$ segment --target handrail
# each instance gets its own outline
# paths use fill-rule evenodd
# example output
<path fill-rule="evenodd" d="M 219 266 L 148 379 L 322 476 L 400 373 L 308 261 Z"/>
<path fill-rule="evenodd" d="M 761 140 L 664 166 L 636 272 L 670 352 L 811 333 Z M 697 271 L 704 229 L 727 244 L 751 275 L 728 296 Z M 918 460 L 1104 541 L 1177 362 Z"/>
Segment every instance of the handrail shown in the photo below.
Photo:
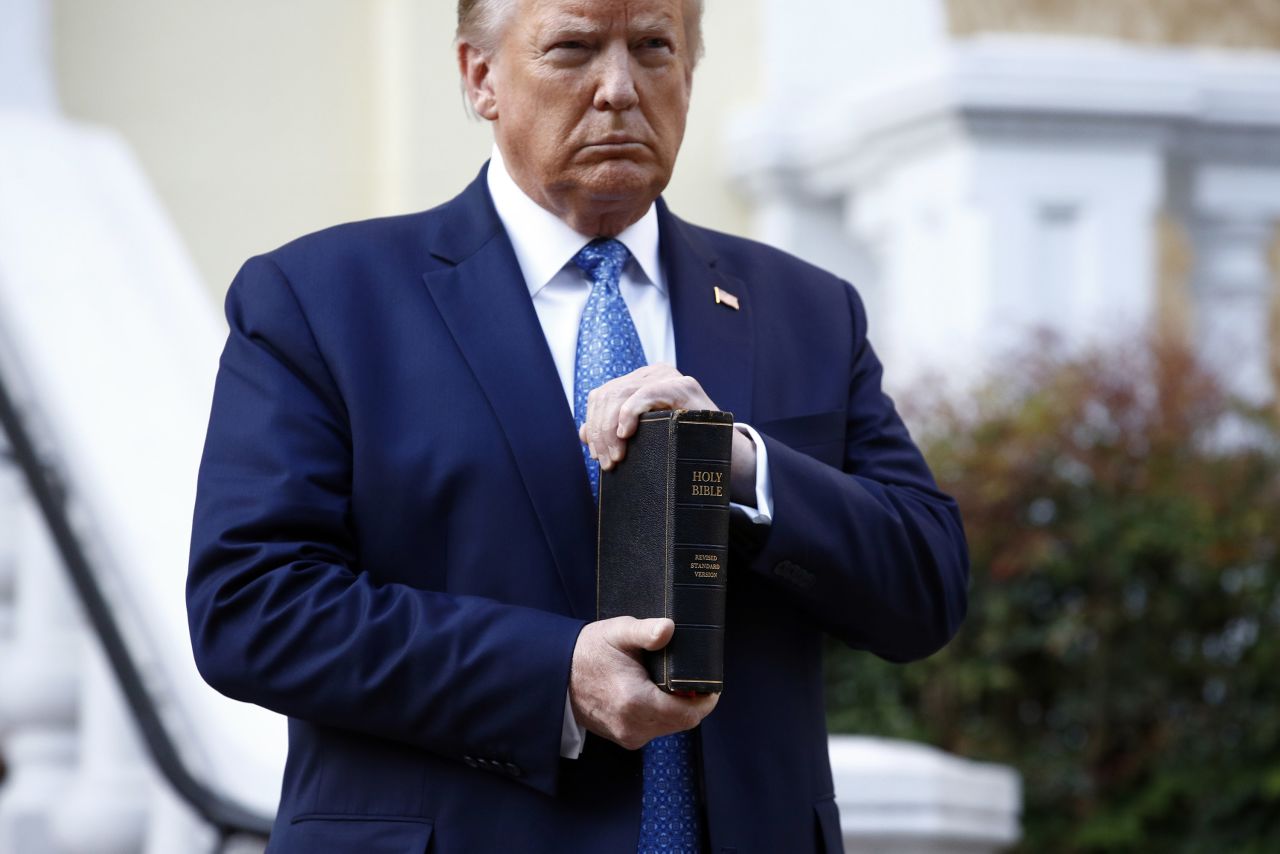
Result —
<path fill-rule="evenodd" d="M 67 512 L 67 493 L 57 474 L 42 462 L 0 371 L 0 424 L 9 442 L 8 457 L 18 464 L 37 504 L 92 626 L 98 637 L 150 755 L 168 783 L 187 804 L 218 833 L 221 847 L 234 836 L 268 838 L 273 820 L 215 792 L 191 773 L 147 692 L 142 674 L 127 648 L 123 634 Z"/>

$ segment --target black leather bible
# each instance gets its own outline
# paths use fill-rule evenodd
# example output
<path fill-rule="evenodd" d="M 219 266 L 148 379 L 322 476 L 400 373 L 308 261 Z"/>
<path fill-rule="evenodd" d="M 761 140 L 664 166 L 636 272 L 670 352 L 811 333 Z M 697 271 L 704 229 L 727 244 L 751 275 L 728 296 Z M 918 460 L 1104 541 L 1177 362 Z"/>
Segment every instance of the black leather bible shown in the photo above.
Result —
<path fill-rule="evenodd" d="M 679 410 L 646 413 L 629 442 L 624 460 L 600 476 L 597 584 L 597 615 L 600 620 L 620 616 L 672 618 L 676 625 L 673 640 L 662 650 L 645 654 L 645 664 L 655 684 L 672 693 L 718 693 L 723 688 L 723 650 L 728 549 L 730 460 L 733 426 L 731 412 Z"/>

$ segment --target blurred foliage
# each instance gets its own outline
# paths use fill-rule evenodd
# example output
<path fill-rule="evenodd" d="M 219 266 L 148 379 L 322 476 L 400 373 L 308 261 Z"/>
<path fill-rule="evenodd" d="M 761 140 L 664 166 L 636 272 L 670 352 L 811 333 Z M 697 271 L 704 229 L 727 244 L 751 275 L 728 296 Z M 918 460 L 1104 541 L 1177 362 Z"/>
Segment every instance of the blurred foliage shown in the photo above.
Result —
<path fill-rule="evenodd" d="M 828 650 L 828 705 L 831 730 L 919 739 L 966 756 L 1014 765 L 1024 777 L 1024 851 L 1280 852 L 1280 430 L 1273 417 L 1232 402 L 1183 347 L 1163 340 L 1070 356 L 1046 339 L 1002 376 L 962 401 L 936 396 L 908 411 L 937 478 L 960 503 L 971 548 L 973 571 L 968 620 L 948 649 L 923 662 L 898 667 L 832 643 Z"/>

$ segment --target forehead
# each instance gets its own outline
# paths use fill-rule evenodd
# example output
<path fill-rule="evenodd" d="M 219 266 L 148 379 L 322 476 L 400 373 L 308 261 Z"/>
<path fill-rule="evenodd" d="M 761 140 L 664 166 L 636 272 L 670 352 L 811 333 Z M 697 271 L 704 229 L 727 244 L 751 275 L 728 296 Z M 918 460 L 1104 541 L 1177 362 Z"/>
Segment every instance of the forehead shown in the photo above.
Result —
<path fill-rule="evenodd" d="M 683 25 L 685 0 L 518 0 L 516 7 L 516 24 L 536 27 L 581 26 L 602 27 L 622 25 L 634 26 Z"/>

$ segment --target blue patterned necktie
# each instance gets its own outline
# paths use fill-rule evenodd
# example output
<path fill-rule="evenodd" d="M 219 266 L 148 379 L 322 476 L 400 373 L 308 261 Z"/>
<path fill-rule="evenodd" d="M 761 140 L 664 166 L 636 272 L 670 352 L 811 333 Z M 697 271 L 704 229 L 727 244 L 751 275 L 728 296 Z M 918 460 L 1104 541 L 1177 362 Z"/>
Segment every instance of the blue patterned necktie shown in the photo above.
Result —
<path fill-rule="evenodd" d="M 574 416 L 579 429 L 586 419 L 588 393 L 594 388 L 647 364 L 633 320 L 619 289 L 621 273 L 629 254 L 625 246 L 614 239 L 593 240 L 572 259 L 592 283 L 580 324 L 574 372 Z M 698 803 L 693 756 L 693 736 L 688 731 L 653 739 L 643 750 L 643 789 L 638 854 L 695 854 L 701 850 Z M 598 499 L 599 467 L 584 444 L 583 451 L 593 496 Z"/>
<path fill-rule="evenodd" d="M 616 240 L 593 240 L 572 259 L 593 283 L 580 322 L 575 362 L 574 385 L 574 412 L 576 425 L 581 428 L 587 417 L 587 398 L 590 391 L 609 381 L 646 365 L 646 360 L 635 326 L 619 288 L 621 273 L 629 254 L 625 246 Z M 599 464 L 590 457 L 589 447 L 584 444 L 583 451 L 593 496 L 598 498 Z"/>

